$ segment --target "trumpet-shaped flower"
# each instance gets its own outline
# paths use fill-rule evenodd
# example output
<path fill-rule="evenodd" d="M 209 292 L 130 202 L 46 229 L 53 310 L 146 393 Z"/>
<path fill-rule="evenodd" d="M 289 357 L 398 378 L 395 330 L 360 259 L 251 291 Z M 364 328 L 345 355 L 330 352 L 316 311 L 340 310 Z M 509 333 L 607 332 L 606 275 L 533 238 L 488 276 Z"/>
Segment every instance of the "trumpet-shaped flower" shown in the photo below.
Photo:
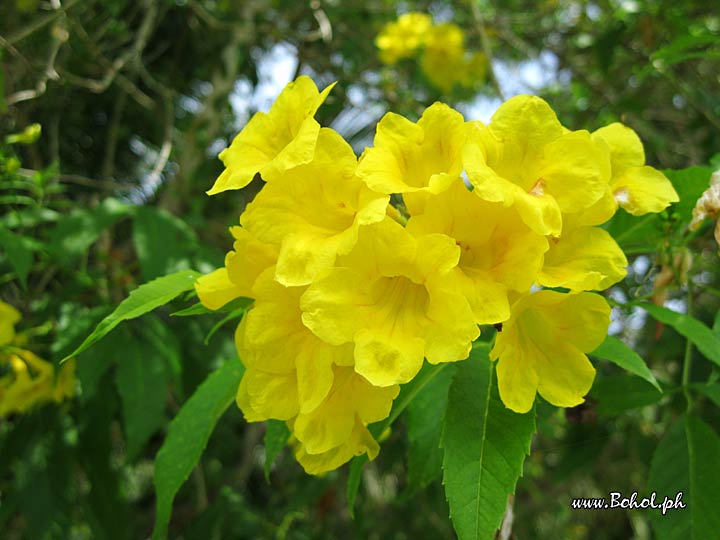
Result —
<path fill-rule="evenodd" d="M 559 236 L 562 226 L 562 214 L 582 212 L 600 199 L 606 190 L 601 161 L 603 157 L 587 131 L 566 132 L 549 106 L 542 98 L 522 95 L 511 98 L 501 105 L 488 126 L 475 122 L 470 132 L 464 155 L 465 169 L 477 195 L 486 200 L 516 206 L 524 222 L 539 234 Z"/>
<path fill-rule="evenodd" d="M 467 54 L 464 46 L 465 36 L 461 28 L 451 23 L 444 23 L 431 28 L 426 39 L 426 44 L 421 61 L 421 67 L 423 72 L 432 85 L 444 92 L 449 92 L 457 85 L 472 88 L 484 81 L 487 69 L 487 57 L 482 53 Z"/>
<path fill-rule="evenodd" d="M 367 454 L 369 459 L 373 460 L 379 452 L 379 446 L 377 442 L 360 420 L 356 418 L 350 436 L 341 444 L 323 453 L 309 453 L 301 443 L 298 444 L 295 454 L 297 460 L 308 474 L 318 475 L 336 469 L 356 456 Z"/>
<path fill-rule="evenodd" d="M 386 24 L 376 38 L 375 43 L 379 51 L 380 60 L 385 64 L 392 65 L 402 59 L 411 58 L 424 43 L 428 32 L 432 25 L 431 17 L 427 14 L 416 12 L 410 12 L 402 15 L 396 21 Z"/>
<path fill-rule="evenodd" d="M 497 373 L 500 396 L 505 405 L 516 412 L 523 413 L 529 411 L 537 393 L 554 405 L 568 408 L 582 403 L 593 382 L 595 370 L 585 354 L 595 349 L 605 338 L 610 320 L 610 309 L 603 297 L 592 293 L 564 294 L 547 290 L 521 296 L 512 306 L 510 320 L 504 323 L 502 331 L 498 333 L 490 358 L 498 360 Z"/>
<path fill-rule="evenodd" d="M 229 229 L 235 240 L 232 251 L 227 253 L 225 259 L 225 266 L 199 278 L 194 285 L 201 303 L 206 307 L 215 310 L 239 297 L 254 298 L 252 290 L 255 281 L 262 272 L 271 266 L 275 265 L 278 257 L 278 247 L 274 245 L 260 242 L 247 230 L 237 225 Z"/>
<path fill-rule="evenodd" d="M 447 190 L 433 197 L 423 214 L 411 216 L 406 229 L 416 235 L 441 233 L 453 238 L 460 249 L 460 260 L 456 270 L 464 295 L 472 308 L 477 324 L 493 324 L 506 320 L 509 316 L 507 288 L 521 292 L 528 291 L 535 281 L 543 260 L 543 254 L 548 248 L 548 241 L 523 223 L 514 207 L 505 207 L 501 204 L 484 201 L 471 192 L 462 181 L 458 180 Z"/>
<path fill-rule="evenodd" d="M 207 194 L 211 195 L 232 189 L 239 189 L 248 185 L 258 172 L 264 181 L 269 181 L 291 168 L 310 162 L 313 158 L 320 127 L 313 117 L 319 107 L 326 98 L 333 85 L 319 92 L 312 79 L 306 76 L 300 76 L 293 82 L 289 83 L 275 101 L 268 113 L 259 112 L 254 115 L 228 148 L 218 155 L 226 167 Z"/>
<path fill-rule="evenodd" d="M 293 424 L 293 432 L 308 454 L 322 454 L 342 445 L 352 438 L 353 432 L 358 424 L 365 426 L 370 423 L 382 420 L 389 415 L 392 403 L 399 392 L 399 387 L 395 385 L 383 388 L 371 385 L 366 379 L 355 372 L 352 367 L 343 367 L 337 366 L 333 368 L 334 376 L 332 388 L 319 406 L 305 413 L 299 414 Z"/>
<path fill-rule="evenodd" d="M 460 360 L 468 356 L 472 342 L 479 334 L 470 305 L 458 291 L 457 280 L 451 271 L 458 265 L 461 250 L 450 237 L 440 234 L 431 234 L 415 238 L 398 224 L 388 218 L 382 222 L 361 227 L 357 244 L 349 254 L 338 258 L 335 267 L 320 275 L 305 292 L 301 300 L 303 322 L 320 338 L 333 345 L 354 343 L 355 370 L 375 386 L 389 386 L 410 381 L 419 370 L 425 357 L 432 363 Z"/>
<path fill-rule="evenodd" d="M 366 149 L 359 163 L 357 173 L 371 189 L 383 193 L 402 193 L 406 204 L 411 213 L 420 213 L 424 207 L 424 195 L 439 193 L 448 188 L 454 180 L 458 179 L 462 171 L 462 152 L 465 141 L 466 131 L 462 115 L 444 104 L 436 103 L 427 108 L 418 122 L 414 123 L 399 115 L 392 113 L 386 114 L 378 124 L 373 147 Z"/>
<path fill-rule="evenodd" d="M 294 168 L 267 184 L 242 215 L 241 223 L 261 241 L 280 246 L 277 264 L 276 280 L 287 286 L 307 285 L 320 270 L 333 264 L 337 255 L 349 252 L 356 243 L 359 226 L 383 220 L 390 197 L 372 191 L 354 175 L 357 160 L 352 150 L 339 134 L 323 127 L 318 141 L 316 158 L 308 164 Z"/>
<path fill-rule="evenodd" d="M 617 243 L 608 232 L 598 227 L 579 226 L 571 219 L 564 219 L 562 235 L 558 238 L 550 238 L 549 249 L 545 256 L 543 265 L 538 277 L 540 284 L 549 287 L 562 287 L 575 291 L 602 290 L 622 280 L 627 274 L 627 258 Z"/>
<path fill-rule="evenodd" d="M 595 140 L 604 143 L 609 151 L 611 167 L 610 192 L 617 208 L 618 204 L 631 214 L 636 215 L 660 212 L 672 203 L 679 201 L 678 196 L 669 180 L 659 171 L 645 164 L 645 156 L 642 143 L 636 133 L 630 128 L 619 123 L 613 123 L 595 131 L 592 135 Z"/>
<path fill-rule="evenodd" d="M 312 410 L 325 398 L 333 383 L 332 365 L 353 365 L 352 346 L 332 346 L 319 339 L 303 325 L 299 305 L 300 297 L 306 287 L 285 287 L 274 281 L 275 268 L 271 267 L 258 278 L 253 293 L 257 301 L 237 328 L 235 337 L 238 353 L 246 369 L 238 395 L 238 402 L 249 422 L 270 419 L 288 420 L 300 412 Z"/>

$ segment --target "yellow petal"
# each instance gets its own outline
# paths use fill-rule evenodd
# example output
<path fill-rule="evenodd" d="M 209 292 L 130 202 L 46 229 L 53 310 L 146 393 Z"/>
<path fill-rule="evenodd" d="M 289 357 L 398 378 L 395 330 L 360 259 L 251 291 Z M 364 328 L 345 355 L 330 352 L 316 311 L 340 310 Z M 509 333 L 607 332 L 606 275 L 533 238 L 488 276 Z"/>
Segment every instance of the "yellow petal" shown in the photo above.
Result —
<path fill-rule="evenodd" d="M 195 283 L 195 289 L 202 304 L 209 309 L 216 310 L 220 308 L 229 302 L 241 296 L 247 291 L 230 280 L 228 273 L 227 268 L 223 267 L 212 272 L 197 279 Z"/>
<path fill-rule="evenodd" d="M 0 301 L 0 346 L 8 344 L 12 342 L 15 335 L 14 326 L 21 318 L 19 311 L 12 306 L 4 302 Z"/>
<path fill-rule="evenodd" d="M 248 422 L 263 421 L 268 419 L 287 420 L 297 415 L 299 411 L 299 403 L 296 377 L 294 372 L 283 375 L 267 373 L 259 370 L 251 369 L 246 369 L 240 384 L 236 399 L 238 405 Z"/>
<path fill-rule="evenodd" d="M 593 132 L 592 137 L 601 140 L 607 145 L 610 152 L 611 167 L 613 176 L 619 176 L 625 170 L 632 167 L 639 167 L 645 165 L 645 156 L 642 143 L 636 133 L 630 128 L 620 123 L 612 123 Z"/>
<path fill-rule="evenodd" d="M 670 182 L 663 173 L 649 166 L 626 168 L 621 175 L 613 179 L 612 188 L 615 199 L 626 211 L 633 215 L 640 215 L 660 212 L 666 208 L 672 203 L 679 201 L 678 195 Z"/>
<path fill-rule="evenodd" d="M 564 287 L 573 291 L 590 290 L 603 290 L 623 279 L 627 273 L 627 260 L 623 252 L 612 237 L 605 230 L 595 227 L 581 227 L 562 234 L 561 237 L 550 242 L 550 249 L 545 255 L 544 265 L 539 275 L 539 280 L 542 285 L 549 287 Z"/>
<path fill-rule="evenodd" d="M 310 454 L 301 443 L 294 455 L 307 474 L 318 475 L 336 469 L 354 457 L 367 453 L 370 460 L 374 459 L 379 452 L 379 446 L 362 422 L 356 421 L 350 437 L 342 444 L 325 452 Z"/>
<path fill-rule="evenodd" d="M 331 89 L 332 85 L 320 93 L 310 77 L 303 76 L 288 84 L 273 105 L 268 113 L 256 113 L 241 132 L 235 138 L 229 148 L 220 153 L 220 157 L 226 168 L 212 187 L 207 193 L 211 195 L 230 189 L 239 189 L 247 185 L 258 172 L 266 181 L 295 166 L 312 161 L 316 143 L 321 127 L 312 117 Z"/>

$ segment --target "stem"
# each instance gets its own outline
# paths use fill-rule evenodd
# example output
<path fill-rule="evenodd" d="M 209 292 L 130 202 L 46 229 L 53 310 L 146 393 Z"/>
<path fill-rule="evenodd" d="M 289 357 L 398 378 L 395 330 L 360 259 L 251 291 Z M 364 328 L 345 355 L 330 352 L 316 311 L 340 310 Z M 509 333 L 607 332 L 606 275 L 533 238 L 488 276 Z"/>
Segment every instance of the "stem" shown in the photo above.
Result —
<path fill-rule="evenodd" d="M 690 339 L 687 339 L 686 344 L 683 364 L 682 379 L 682 387 L 687 403 L 687 413 L 690 413 L 692 406 L 692 400 L 689 386 L 692 360 L 692 343 Z M 687 315 L 691 317 L 692 307 L 692 294 L 691 283 L 688 281 L 687 306 Z"/>
<path fill-rule="evenodd" d="M 485 23 L 483 17 L 476 0 L 470 0 L 470 4 L 480 38 L 481 43 L 481 47 L 487 59 L 488 67 L 488 73 L 490 81 L 496 93 L 501 100 L 506 101 L 492 65 L 493 56 L 489 38 L 485 29 Z"/>

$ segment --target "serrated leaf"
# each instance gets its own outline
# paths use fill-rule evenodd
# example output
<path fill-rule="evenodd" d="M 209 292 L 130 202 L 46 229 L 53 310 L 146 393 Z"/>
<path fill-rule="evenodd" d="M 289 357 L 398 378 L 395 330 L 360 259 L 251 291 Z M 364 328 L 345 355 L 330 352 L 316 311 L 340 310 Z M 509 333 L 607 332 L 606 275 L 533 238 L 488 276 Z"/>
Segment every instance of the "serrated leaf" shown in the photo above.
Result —
<path fill-rule="evenodd" d="M 422 489 L 439 477 L 442 469 L 442 463 L 443 453 L 440 445 L 442 426 L 448 399 L 448 393 L 455 371 L 455 365 L 449 365 L 447 369 L 443 370 L 422 389 L 409 404 L 407 408 L 408 464 L 408 483 L 410 488 L 414 490 Z"/>
<path fill-rule="evenodd" d="M 194 248 L 197 244 L 197 239 L 193 231 L 188 227 L 186 223 L 164 210 L 152 207 L 142 206 L 136 210 L 133 220 L 133 240 L 140 264 L 143 279 L 150 280 L 163 275 L 185 269 L 190 268 L 190 257 Z"/>
<path fill-rule="evenodd" d="M 674 328 L 677 332 L 691 341 L 704 356 L 719 366 L 720 366 L 720 338 L 713 333 L 713 331 L 698 320 L 691 316 L 673 311 L 669 309 L 652 304 L 644 303 L 639 306 L 645 310 L 655 319 Z"/>
<path fill-rule="evenodd" d="M 620 340 L 612 336 L 607 336 L 604 342 L 596 349 L 591 354 L 595 356 L 612 362 L 624 369 L 640 377 L 650 383 L 661 392 L 663 392 L 654 376 L 647 366 L 644 360 L 632 349 L 626 344 Z"/>
<path fill-rule="evenodd" d="M 681 509 L 668 509 L 664 515 L 660 509 L 649 509 L 651 519 L 658 540 L 703 540 L 716 537 L 720 527 L 720 514 L 716 511 L 720 498 L 720 469 L 717 464 L 720 454 L 720 437 L 703 421 L 693 416 L 685 416 L 670 427 L 656 449 L 651 462 L 648 483 L 649 492 L 656 492 L 656 503 L 662 503 L 664 498 L 675 499 L 678 492 L 682 492 L 682 500 L 686 507 Z"/>
<path fill-rule="evenodd" d="M 645 381 L 633 376 L 623 375 L 597 376 L 589 395 L 598 402 L 597 412 L 601 414 L 615 414 L 627 410 L 651 405 L 659 402 L 665 395 Z"/>
<path fill-rule="evenodd" d="M 33 253 L 38 247 L 37 242 L 31 239 L 16 234 L 5 228 L 0 228 L 0 246 L 4 252 L 8 262 L 13 269 L 24 290 L 27 286 L 27 277 L 31 267 L 33 258 Z"/>
<path fill-rule="evenodd" d="M 242 297 L 233 300 L 216 310 L 209 309 L 199 302 L 189 307 L 170 314 L 170 316 L 179 317 L 203 315 L 219 313 L 228 313 L 241 308 L 247 308 L 252 304 L 253 299 Z"/>
<path fill-rule="evenodd" d="M 290 436 L 290 432 L 284 421 L 268 420 L 266 424 L 266 429 L 264 437 L 265 457 L 264 469 L 266 481 L 269 481 L 269 476 L 271 468 L 280 453 L 286 445 Z"/>
<path fill-rule="evenodd" d="M 450 515 L 459 540 L 490 540 L 501 524 L 506 508 L 508 496 L 514 492 L 517 480 L 521 476 L 524 459 L 529 453 L 532 436 L 535 430 L 535 411 L 519 414 L 507 409 L 500 400 L 496 382 L 494 364 L 489 361 L 487 348 L 474 350 L 469 360 L 457 365 L 457 373 L 450 388 L 442 440 L 444 455 L 443 465 L 445 492 L 450 508 Z"/>
<path fill-rule="evenodd" d="M 154 481 L 157 497 L 155 525 L 152 537 L 156 540 L 166 538 L 174 497 L 197 464 L 204 450 L 218 420 L 234 401 L 244 368 L 239 360 L 232 360 L 208 376 L 184 405 L 170 424 L 167 436 L 156 457 Z"/>
<path fill-rule="evenodd" d="M 114 329 L 120 322 L 138 317 L 150 311 L 171 301 L 183 292 L 192 289 L 196 280 L 201 274 L 192 270 L 184 270 L 173 274 L 161 277 L 142 285 L 130 293 L 129 297 L 119 304 L 117 308 L 100 322 L 92 333 L 71 353 L 62 360 L 63 362 L 87 349 Z"/>
<path fill-rule="evenodd" d="M 135 208 L 116 199 L 109 198 L 101 202 L 95 209 L 77 209 L 60 219 L 50 232 L 49 236 L 48 249 L 58 258 L 64 261 L 68 260 L 73 256 L 82 255 L 99 238 L 100 234 L 111 226 L 121 218 L 131 213 Z"/>
<path fill-rule="evenodd" d="M 132 335 L 124 342 L 122 359 L 118 359 L 116 383 L 121 398 L 126 442 L 127 461 L 131 462 L 135 460 L 152 434 L 163 425 L 165 419 L 166 383 L 166 371 L 162 361 L 155 353 L 154 349 L 150 344 Z"/>

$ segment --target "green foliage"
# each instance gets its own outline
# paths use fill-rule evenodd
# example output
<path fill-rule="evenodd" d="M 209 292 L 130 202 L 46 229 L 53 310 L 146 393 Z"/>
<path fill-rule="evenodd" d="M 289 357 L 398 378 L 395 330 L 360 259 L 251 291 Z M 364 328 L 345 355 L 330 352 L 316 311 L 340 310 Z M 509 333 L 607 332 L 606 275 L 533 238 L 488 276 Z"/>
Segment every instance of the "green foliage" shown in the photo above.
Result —
<path fill-rule="evenodd" d="M 443 428 L 442 445 L 444 450 L 443 469 L 443 481 L 455 530 L 461 540 L 491 538 L 501 524 L 509 495 L 514 493 L 516 483 L 522 472 L 522 464 L 530 449 L 530 444 L 535 428 L 535 410 L 521 415 L 508 410 L 500 400 L 495 379 L 494 366 L 489 360 L 487 347 L 475 348 L 469 360 L 459 365 L 449 393 L 448 406 Z"/>
<path fill-rule="evenodd" d="M 265 456 L 264 468 L 265 478 L 269 481 L 270 472 L 273 464 L 287 443 L 290 437 L 290 432 L 285 423 L 277 420 L 269 420 L 266 424 L 266 430 L 264 438 Z"/>
<path fill-rule="evenodd" d="M 101 321 L 95 329 L 73 352 L 66 356 L 64 360 L 81 353 L 105 336 L 123 321 L 141 316 L 171 301 L 182 293 L 192 289 L 195 281 L 200 274 L 191 270 L 183 270 L 176 273 L 161 277 L 143 285 L 132 292 L 128 298 L 118 305 L 116 309 Z"/>
<path fill-rule="evenodd" d="M 654 386 L 658 391 L 663 392 L 655 377 L 649 369 L 641 357 L 627 345 L 620 340 L 609 335 L 602 344 L 591 353 L 596 357 L 611 361 L 620 367 L 642 378 Z"/>
<path fill-rule="evenodd" d="M 184 405 L 169 427 L 167 437 L 156 458 L 154 479 L 157 495 L 157 504 L 153 539 L 165 538 L 175 495 L 197 464 L 218 420 L 233 402 L 243 371 L 242 364 L 235 360 L 230 360 L 209 376 Z"/>
<path fill-rule="evenodd" d="M 682 492 L 681 498 L 685 508 L 678 510 L 652 510 L 650 515 L 658 540 L 702 539 L 714 537 L 720 529 L 720 516 L 715 510 L 716 503 L 720 498 L 720 470 L 717 466 L 717 460 L 720 455 L 720 437 L 705 423 L 697 417 L 689 415 L 674 423 L 667 431 L 654 453 L 650 469 L 648 484 L 649 489 L 658 494 L 657 504 L 663 503 L 663 496 L 675 501 L 676 494 Z"/>

